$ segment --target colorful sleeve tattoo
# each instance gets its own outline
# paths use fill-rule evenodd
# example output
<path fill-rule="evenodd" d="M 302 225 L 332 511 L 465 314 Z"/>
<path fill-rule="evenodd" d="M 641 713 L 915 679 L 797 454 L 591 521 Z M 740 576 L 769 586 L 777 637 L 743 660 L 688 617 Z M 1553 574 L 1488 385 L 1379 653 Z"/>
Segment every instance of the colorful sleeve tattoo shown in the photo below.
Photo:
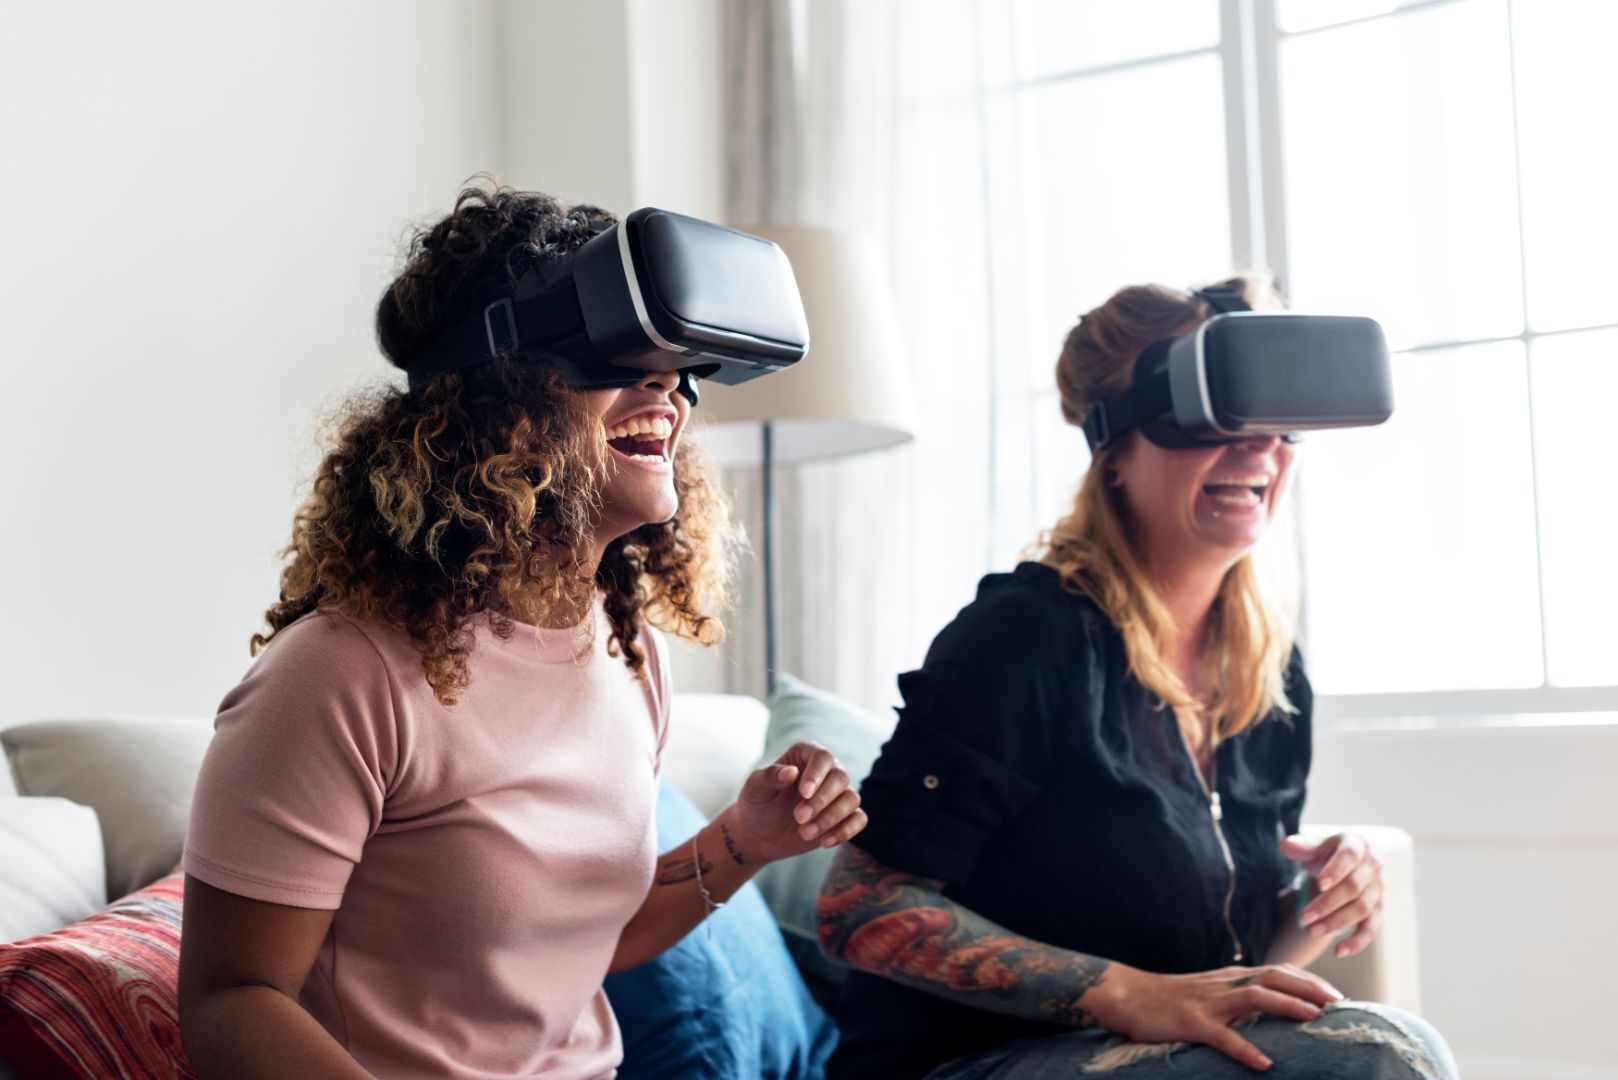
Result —
<path fill-rule="evenodd" d="M 956 1002 L 1002 1014 L 1078 1027 L 1094 1026 L 1094 1018 L 1083 1002 L 1086 993 L 1104 979 L 1110 964 L 1103 959 L 1051 946 L 1014 934 L 942 895 L 941 882 L 893 870 L 854 845 L 842 847 L 817 900 L 818 933 L 822 950 L 834 960 Z"/>

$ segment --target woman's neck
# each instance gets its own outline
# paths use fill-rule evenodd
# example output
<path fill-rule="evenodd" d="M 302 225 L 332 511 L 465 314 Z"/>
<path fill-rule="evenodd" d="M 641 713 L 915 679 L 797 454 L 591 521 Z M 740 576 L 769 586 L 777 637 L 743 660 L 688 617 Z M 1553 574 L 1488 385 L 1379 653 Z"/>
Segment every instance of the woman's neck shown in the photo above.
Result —
<path fill-rule="evenodd" d="M 1149 564 L 1148 571 L 1173 624 L 1175 641 L 1174 660 L 1176 671 L 1193 696 L 1201 697 L 1204 653 L 1212 610 L 1230 566 L 1204 562 L 1159 560 Z"/>

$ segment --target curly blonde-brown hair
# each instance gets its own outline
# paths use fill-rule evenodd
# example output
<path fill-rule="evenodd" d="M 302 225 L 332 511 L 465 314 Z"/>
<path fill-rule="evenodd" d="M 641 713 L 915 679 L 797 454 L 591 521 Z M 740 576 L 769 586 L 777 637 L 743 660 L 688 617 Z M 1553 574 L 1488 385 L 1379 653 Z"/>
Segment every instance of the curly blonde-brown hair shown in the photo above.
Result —
<path fill-rule="evenodd" d="M 507 354 L 486 363 L 440 374 L 413 391 L 384 388 L 353 397 L 338 420 L 335 443 L 318 466 L 311 493 L 295 515 L 278 601 L 265 612 L 270 631 L 251 638 L 254 653 L 296 619 L 330 606 L 403 625 L 418 645 L 426 680 L 445 706 L 468 684 L 474 617 L 487 615 L 494 633 L 509 638 L 514 620 L 541 625 L 582 625 L 599 590 L 611 629 L 608 649 L 644 678 L 645 650 L 639 639 L 641 621 L 706 645 L 723 640 L 723 626 L 712 612 L 726 601 L 735 538 L 726 503 L 694 446 L 683 445 L 673 471 L 679 509 L 671 521 L 644 525 L 611 543 L 596 567 L 593 530 L 608 461 L 602 425 L 580 392 L 547 367 Z M 475 312 L 539 260 L 566 258 L 613 218 L 592 206 L 563 207 L 547 195 L 511 190 L 481 176 L 461 192 L 449 217 L 413 235 L 403 270 L 382 295 L 376 318 L 379 343 L 389 361 L 408 372 L 427 344 Z"/>

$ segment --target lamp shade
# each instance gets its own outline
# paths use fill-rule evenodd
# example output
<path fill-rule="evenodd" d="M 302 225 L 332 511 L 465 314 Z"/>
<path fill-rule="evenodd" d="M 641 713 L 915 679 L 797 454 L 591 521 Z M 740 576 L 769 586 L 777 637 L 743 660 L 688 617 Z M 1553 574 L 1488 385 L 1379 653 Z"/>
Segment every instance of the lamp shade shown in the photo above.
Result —
<path fill-rule="evenodd" d="M 707 417 L 701 440 L 721 464 L 756 462 L 760 456 L 757 423 L 771 421 L 774 458 L 786 464 L 875 450 L 909 440 L 916 429 L 915 403 L 891 290 L 876 245 L 862 234 L 803 227 L 741 227 L 745 231 L 773 241 L 786 253 L 796 277 L 811 337 L 807 356 L 787 370 L 735 386 L 704 384 L 699 412 Z"/>

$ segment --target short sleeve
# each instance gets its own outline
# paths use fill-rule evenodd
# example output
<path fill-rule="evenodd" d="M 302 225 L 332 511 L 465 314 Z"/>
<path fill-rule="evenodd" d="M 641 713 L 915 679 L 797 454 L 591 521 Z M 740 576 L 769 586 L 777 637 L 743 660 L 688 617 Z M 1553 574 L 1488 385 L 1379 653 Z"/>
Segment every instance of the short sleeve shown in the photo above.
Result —
<path fill-rule="evenodd" d="M 1075 651 L 1087 647 L 1081 623 L 1063 595 L 1043 596 L 1033 585 L 1017 582 L 978 596 L 934 641 L 921 668 L 898 679 L 903 701 L 897 726 L 860 790 L 869 825 L 853 842 L 887 865 L 913 874 L 958 884 L 970 877 L 989 839 L 1039 793 L 1050 756 L 1052 724 L 1073 708 L 1074 670 L 1089 670 Z"/>
<path fill-rule="evenodd" d="M 195 791 L 184 857 L 185 871 L 208 884 L 248 898 L 307 908 L 337 909 L 367 840 L 381 824 L 386 794 L 398 761 L 396 719 L 391 679 L 380 654 L 355 624 L 335 613 L 308 616 L 279 633 L 242 680 L 223 700 Z"/>
<path fill-rule="evenodd" d="M 654 761 L 654 775 L 660 775 L 661 763 L 669 735 L 672 695 L 673 690 L 668 661 L 667 646 L 661 632 L 647 624 L 643 624 L 641 638 L 646 650 L 646 672 L 656 739 Z"/>

